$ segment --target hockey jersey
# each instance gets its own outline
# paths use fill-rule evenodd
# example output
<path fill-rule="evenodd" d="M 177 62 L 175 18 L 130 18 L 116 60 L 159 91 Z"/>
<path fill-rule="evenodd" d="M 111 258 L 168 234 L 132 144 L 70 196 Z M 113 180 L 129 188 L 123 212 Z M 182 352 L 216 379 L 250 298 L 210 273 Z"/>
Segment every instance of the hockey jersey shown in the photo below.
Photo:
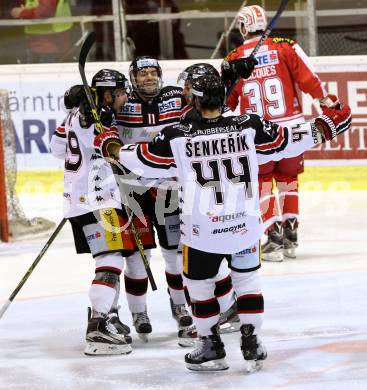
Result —
<path fill-rule="evenodd" d="M 256 55 L 258 63 L 249 79 L 240 79 L 226 103 L 233 112 L 239 103 L 241 113 L 255 113 L 264 118 L 278 123 L 283 126 L 304 123 L 304 118 L 296 89 L 296 84 L 303 93 L 309 93 L 313 98 L 322 99 L 326 93 L 309 59 L 302 49 L 295 41 L 285 38 L 267 38 Z M 234 50 L 226 57 L 226 61 L 249 56 L 260 38 L 245 40 L 245 43 Z"/>
<path fill-rule="evenodd" d="M 127 103 L 126 102 L 121 111 L 116 117 L 120 137 L 124 144 L 128 144 L 140 142 L 149 142 L 166 126 L 179 122 L 181 115 L 185 113 L 189 108 L 182 94 L 182 88 L 169 86 L 163 88 L 155 98 L 148 102 L 143 100 L 135 93 L 130 96 Z"/>
<path fill-rule="evenodd" d="M 244 115 L 236 117 L 222 117 L 185 124 L 179 124 L 167 127 L 150 142 L 133 145 L 126 145 L 121 148 L 119 155 L 120 162 L 127 168 L 137 174 L 146 177 L 177 177 L 179 184 L 179 201 L 181 224 L 181 239 L 184 244 L 197 249 L 213 253 L 236 253 L 247 248 L 259 240 L 263 232 L 259 208 L 258 181 L 258 164 L 300 154 L 320 142 L 319 134 L 312 122 L 293 128 L 284 128 L 260 118 L 256 115 Z"/>
<path fill-rule="evenodd" d="M 109 207 L 121 209 L 120 195 L 110 164 L 98 154 L 94 148 L 93 143 L 96 133 L 94 124 L 88 128 L 81 127 L 79 121 L 79 108 L 74 108 L 69 113 L 62 125 L 57 128 L 51 139 L 50 145 L 51 151 L 55 157 L 60 158 L 65 160 L 63 201 L 64 217 L 68 218 L 88 213 L 89 212 Z"/>

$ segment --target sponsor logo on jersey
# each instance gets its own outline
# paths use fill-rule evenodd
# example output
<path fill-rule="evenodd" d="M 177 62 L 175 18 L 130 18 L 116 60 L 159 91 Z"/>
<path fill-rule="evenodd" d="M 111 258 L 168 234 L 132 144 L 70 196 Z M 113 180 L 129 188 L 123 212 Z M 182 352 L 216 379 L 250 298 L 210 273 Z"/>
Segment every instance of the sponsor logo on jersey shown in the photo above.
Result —
<path fill-rule="evenodd" d="M 158 104 L 160 114 L 161 113 L 162 113 L 173 110 L 181 109 L 181 99 L 177 98 L 173 98 Z"/>
<path fill-rule="evenodd" d="M 255 56 L 258 62 L 258 66 L 257 64 L 256 67 L 266 66 L 279 64 L 278 53 L 276 50 L 271 50 L 264 52 L 260 52 Z"/>
<path fill-rule="evenodd" d="M 173 89 L 173 90 L 165 92 L 162 95 L 162 97 L 170 97 L 176 95 L 182 95 L 182 90 L 180 89 Z"/>
<path fill-rule="evenodd" d="M 276 43 L 286 42 L 292 45 L 296 43 L 295 41 L 289 38 L 279 37 L 276 37 L 272 38 L 272 40 L 275 44 Z"/>
<path fill-rule="evenodd" d="M 200 234 L 200 225 L 193 225 L 192 230 L 192 234 L 196 236 L 199 236 Z"/>
<path fill-rule="evenodd" d="M 130 114 L 135 115 L 133 114 L 139 115 L 142 113 L 142 109 L 141 104 L 137 103 L 132 103 L 126 102 L 122 109 L 122 113 L 125 114 Z"/>
<path fill-rule="evenodd" d="M 236 255 L 244 255 L 248 254 L 255 253 L 257 252 L 257 248 L 258 247 L 254 246 L 250 248 L 248 248 L 242 251 L 237 253 Z"/>
<path fill-rule="evenodd" d="M 91 234 L 87 236 L 86 237 L 87 242 L 89 242 L 96 239 L 100 238 L 103 235 L 98 231 L 95 233 Z"/>
<path fill-rule="evenodd" d="M 241 224 L 225 228 L 214 229 L 212 232 L 212 234 L 219 234 L 224 233 L 231 232 L 234 234 L 238 233 L 245 234 L 247 231 L 246 227 L 246 223 L 243 223 Z"/>
<path fill-rule="evenodd" d="M 235 220 L 239 218 L 245 217 L 247 214 L 247 212 L 246 211 L 243 211 L 239 212 L 230 214 L 222 215 L 212 215 L 209 211 L 207 214 L 210 220 L 215 223 L 220 222 L 225 222 Z"/>

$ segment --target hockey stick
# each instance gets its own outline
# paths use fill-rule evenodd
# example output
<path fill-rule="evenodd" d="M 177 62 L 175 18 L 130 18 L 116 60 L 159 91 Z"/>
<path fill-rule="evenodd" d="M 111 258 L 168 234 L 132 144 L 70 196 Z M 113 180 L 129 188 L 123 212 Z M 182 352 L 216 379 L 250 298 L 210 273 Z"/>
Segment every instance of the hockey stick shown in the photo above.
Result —
<path fill-rule="evenodd" d="M 103 133 L 104 129 L 98 114 L 96 105 L 92 95 L 91 90 L 87 82 L 85 74 L 85 65 L 88 54 L 95 41 L 95 33 L 91 31 L 84 42 L 80 52 L 79 61 L 79 70 L 88 102 L 90 106 L 94 121 L 94 122 L 99 133 Z M 142 260 L 147 273 L 148 278 L 152 288 L 152 290 L 158 290 L 147 258 L 145 252 L 143 245 L 141 241 L 140 234 L 133 222 L 133 213 L 131 209 L 128 205 L 127 198 L 124 191 L 123 192 L 119 186 L 123 184 L 116 180 L 117 184 L 119 187 L 121 196 L 124 196 L 125 201 L 124 208 L 131 225 L 131 229 Z M 114 175 L 118 175 L 118 169 L 115 164 L 111 163 L 111 167 Z"/>
<path fill-rule="evenodd" d="M 280 4 L 276 13 L 268 24 L 266 29 L 261 36 L 258 42 L 252 51 L 249 57 L 254 56 L 256 55 L 264 41 L 267 39 L 271 32 L 274 28 L 280 16 L 283 12 L 284 10 L 287 6 L 289 0 L 282 0 Z M 227 92 L 226 97 L 228 99 L 241 77 L 237 77 Z"/>
<path fill-rule="evenodd" d="M 40 252 L 35 260 L 29 268 L 18 285 L 5 303 L 0 310 L 0 320 L 3 315 L 27 280 L 34 270 L 41 259 L 62 228 L 66 222 L 66 218 L 63 218 L 50 237 Z"/>

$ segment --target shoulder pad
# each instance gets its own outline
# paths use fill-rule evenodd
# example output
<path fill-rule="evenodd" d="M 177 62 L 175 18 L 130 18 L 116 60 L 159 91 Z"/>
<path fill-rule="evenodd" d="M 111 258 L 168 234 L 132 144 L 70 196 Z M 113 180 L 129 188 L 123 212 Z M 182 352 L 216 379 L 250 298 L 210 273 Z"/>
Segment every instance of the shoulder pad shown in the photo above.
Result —
<path fill-rule="evenodd" d="M 183 89 L 179 87 L 173 86 L 166 86 L 168 87 L 163 87 L 160 93 L 160 97 L 163 98 L 178 97 L 182 97 L 182 93 Z"/>
<path fill-rule="evenodd" d="M 291 45 L 293 45 L 297 42 L 296 41 L 289 38 L 277 37 L 273 37 L 275 38 L 271 38 L 273 43 L 281 43 L 285 42 Z"/>

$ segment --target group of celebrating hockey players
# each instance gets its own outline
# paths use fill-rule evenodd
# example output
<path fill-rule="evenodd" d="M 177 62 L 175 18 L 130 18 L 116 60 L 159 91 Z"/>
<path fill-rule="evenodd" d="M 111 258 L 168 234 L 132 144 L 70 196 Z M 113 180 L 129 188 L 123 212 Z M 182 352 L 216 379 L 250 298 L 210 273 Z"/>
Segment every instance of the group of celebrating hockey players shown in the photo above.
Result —
<path fill-rule="evenodd" d="M 197 371 L 223 370 L 228 368 L 224 346 L 220 334 L 226 331 L 240 330 L 242 352 L 248 372 L 259 370 L 267 353 L 259 338 L 264 307 L 258 271 L 260 267 L 262 226 L 268 229 L 268 240 L 263 249 L 269 260 L 279 261 L 284 253 L 292 257 L 297 243 L 297 219 L 298 215 L 297 176 L 303 166 L 301 154 L 316 145 L 333 138 L 350 127 L 351 109 L 324 91 L 305 54 L 294 41 L 278 38 L 268 38 L 255 58 L 249 55 L 266 26 L 265 10 L 257 6 L 243 7 L 239 15 L 240 28 L 245 44 L 228 55 L 222 65 L 222 77 L 209 63 L 191 65 L 178 76 L 184 88 L 174 86 L 162 87 L 162 71 L 157 59 L 141 56 L 133 60 L 129 69 L 131 94 L 127 78 L 116 70 L 102 69 L 93 76 L 91 88 L 105 132 L 98 134 L 83 86 L 74 86 L 65 93 L 65 104 L 69 112 L 62 126 L 57 129 L 51 140 L 51 150 L 56 157 L 65 159 L 64 215 L 71 223 L 77 253 L 91 253 L 95 261 L 95 276 L 89 292 L 91 307 L 89 311 L 85 353 L 89 355 L 108 354 L 127 354 L 133 350 L 129 327 L 119 320 L 120 275 L 125 267 L 124 282 L 128 304 L 136 331 L 140 338 L 147 341 L 152 329 L 147 310 L 147 274 L 133 235 L 123 198 L 134 212 L 133 222 L 139 232 L 147 257 L 151 259 L 151 249 L 156 247 L 155 230 L 164 260 L 170 307 L 178 326 L 178 343 L 182 346 L 196 346 L 194 350 L 184 356 L 187 368 Z M 318 99 L 323 113 L 311 122 L 305 124 L 295 89 L 296 82 L 303 91 Z M 111 164 L 118 164 L 126 196 L 121 197 Z M 223 116 L 225 104 L 233 111 L 240 100 L 241 116 Z M 281 216 L 272 189 L 273 177 L 279 189 Z M 226 88 L 232 91 L 226 101 Z M 233 88 L 232 84 L 239 76 L 240 80 Z"/>

